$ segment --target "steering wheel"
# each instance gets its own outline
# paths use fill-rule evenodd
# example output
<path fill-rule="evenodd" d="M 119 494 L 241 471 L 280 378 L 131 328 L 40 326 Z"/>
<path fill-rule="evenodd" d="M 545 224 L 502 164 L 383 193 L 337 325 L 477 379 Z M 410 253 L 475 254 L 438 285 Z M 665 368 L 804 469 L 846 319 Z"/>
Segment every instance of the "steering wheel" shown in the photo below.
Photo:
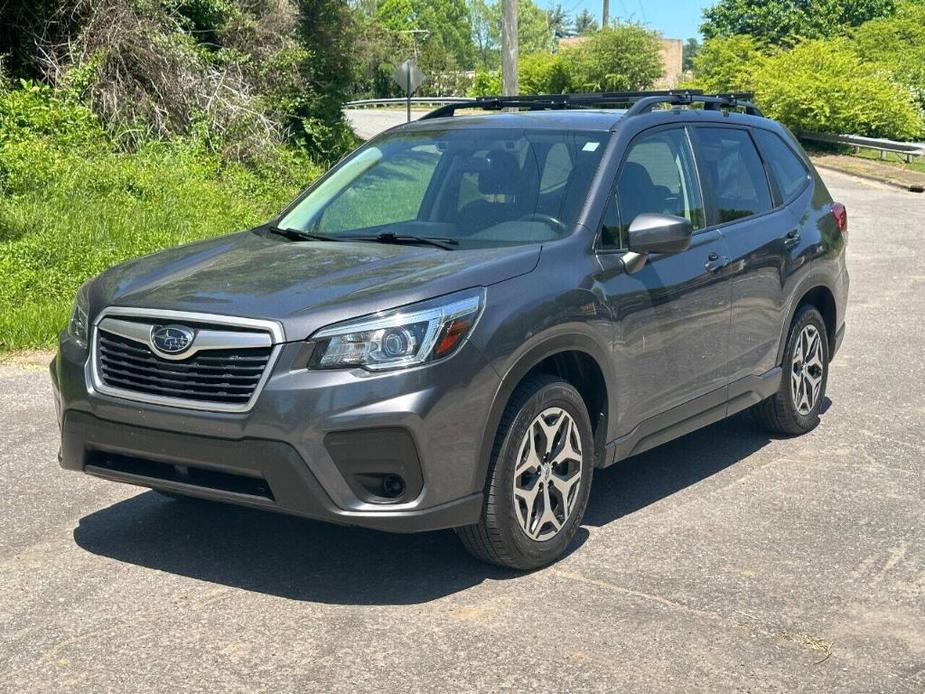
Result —
<path fill-rule="evenodd" d="M 545 223 L 555 228 L 561 232 L 565 232 L 567 229 L 566 225 L 559 219 L 547 214 L 535 212 L 524 216 L 519 219 L 519 221 L 532 222 L 540 222 Z"/>

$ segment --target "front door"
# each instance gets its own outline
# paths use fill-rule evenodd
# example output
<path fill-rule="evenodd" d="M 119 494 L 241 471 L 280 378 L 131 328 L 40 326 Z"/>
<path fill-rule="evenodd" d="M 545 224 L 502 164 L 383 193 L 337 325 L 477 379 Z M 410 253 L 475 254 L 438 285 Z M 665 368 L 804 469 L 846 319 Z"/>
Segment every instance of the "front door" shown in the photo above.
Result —
<path fill-rule="evenodd" d="M 726 272 L 728 254 L 722 234 L 717 229 L 705 229 L 703 198 L 695 168 L 688 132 L 683 126 L 644 132 L 632 142 L 618 174 L 617 184 L 605 214 L 599 246 L 602 269 L 599 281 L 614 319 L 614 339 L 612 350 L 618 381 L 616 413 L 620 437 L 631 432 L 641 422 L 707 394 L 711 406 L 725 403 L 730 315 L 730 288 Z M 644 267 L 636 273 L 612 272 L 614 257 L 627 249 L 627 229 L 636 215 L 646 212 L 669 213 L 690 219 L 695 231 L 690 249 L 676 254 L 650 254 Z"/>

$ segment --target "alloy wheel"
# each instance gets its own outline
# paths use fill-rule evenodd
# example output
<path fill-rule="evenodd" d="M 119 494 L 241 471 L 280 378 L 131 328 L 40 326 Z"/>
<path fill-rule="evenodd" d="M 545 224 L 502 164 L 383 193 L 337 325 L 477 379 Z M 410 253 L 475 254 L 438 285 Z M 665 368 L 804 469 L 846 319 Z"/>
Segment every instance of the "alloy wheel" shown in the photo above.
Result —
<path fill-rule="evenodd" d="M 817 328 L 811 324 L 805 326 L 800 333 L 794 349 L 791 372 L 791 395 L 793 403 L 798 413 L 802 415 L 808 415 L 817 404 L 821 394 L 824 371 L 824 354 L 821 335 Z"/>
<path fill-rule="evenodd" d="M 513 501 L 520 527 L 529 538 L 538 541 L 549 540 L 559 533 L 571 516 L 578 499 L 582 473 L 582 448 L 579 430 L 572 416 L 562 408 L 552 407 L 544 410 L 534 418 L 521 442 L 514 471 Z"/>

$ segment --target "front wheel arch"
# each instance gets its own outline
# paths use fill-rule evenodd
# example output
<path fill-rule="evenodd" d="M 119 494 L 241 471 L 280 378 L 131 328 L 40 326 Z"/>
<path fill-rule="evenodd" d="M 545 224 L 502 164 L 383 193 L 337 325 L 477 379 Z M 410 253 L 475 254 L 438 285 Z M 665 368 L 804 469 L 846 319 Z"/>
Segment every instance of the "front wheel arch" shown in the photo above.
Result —
<path fill-rule="evenodd" d="M 603 460 L 606 443 L 612 438 L 611 434 L 614 390 L 605 354 L 601 348 L 589 338 L 579 334 L 572 334 L 555 337 L 532 348 L 522 355 L 503 377 L 491 405 L 480 448 L 476 481 L 478 490 L 483 488 L 491 458 L 491 453 L 502 417 L 512 396 L 520 384 L 533 375 L 541 373 L 558 376 L 575 387 L 583 397 L 591 420 L 597 458 L 596 465 L 606 465 L 609 461 Z"/>

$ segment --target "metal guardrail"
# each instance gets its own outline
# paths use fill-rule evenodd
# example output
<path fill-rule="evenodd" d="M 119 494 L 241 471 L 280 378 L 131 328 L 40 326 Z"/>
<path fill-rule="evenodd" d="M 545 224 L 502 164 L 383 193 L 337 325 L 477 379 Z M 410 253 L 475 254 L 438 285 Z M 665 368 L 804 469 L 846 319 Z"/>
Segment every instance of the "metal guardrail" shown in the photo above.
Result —
<path fill-rule="evenodd" d="M 347 102 L 344 107 L 349 109 L 368 108 L 378 108 L 394 106 L 405 106 L 409 100 L 403 97 L 397 98 L 365 99 Z M 413 105 L 420 105 L 437 107 L 451 104 L 467 102 L 472 99 L 462 97 L 412 97 L 409 102 Z"/>
<path fill-rule="evenodd" d="M 855 151 L 862 149 L 871 149 L 880 152 L 880 158 L 884 160 L 886 153 L 893 153 L 904 157 L 907 163 L 911 163 L 913 157 L 925 156 L 925 143 L 903 142 L 880 138 L 874 138 L 851 135 L 843 135 L 809 132 L 800 132 L 798 138 L 813 141 L 845 145 L 854 147 Z"/>

